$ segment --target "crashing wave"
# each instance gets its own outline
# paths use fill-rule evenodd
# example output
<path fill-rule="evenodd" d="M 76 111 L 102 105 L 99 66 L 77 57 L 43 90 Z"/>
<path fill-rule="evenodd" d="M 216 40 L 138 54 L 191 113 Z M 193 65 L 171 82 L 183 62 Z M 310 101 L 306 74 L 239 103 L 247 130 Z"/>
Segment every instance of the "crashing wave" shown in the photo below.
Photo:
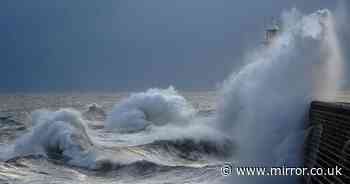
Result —
<path fill-rule="evenodd" d="M 150 125 L 159 126 L 171 123 L 178 124 L 185 123 L 195 114 L 195 110 L 190 103 L 188 103 L 184 97 L 179 94 L 172 86 L 167 89 L 150 89 L 145 92 L 137 93 L 133 94 L 128 98 L 115 106 L 112 111 L 107 117 L 106 126 L 109 129 L 115 129 L 119 131 L 139 131 L 144 129 Z"/>
<path fill-rule="evenodd" d="M 34 155 L 63 160 L 69 164 L 81 167 L 93 168 L 95 165 L 96 155 L 94 149 L 94 145 L 87 134 L 84 121 L 81 117 L 80 113 L 71 109 L 62 109 L 54 112 L 45 110 L 38 110 L 33 112 L 31 118 L 34 126 L 31 131 L 25 134 L 16 140 L 11 153 L 8 154 L 9 159 L 19 157 Z"/>
<path fill-rule="evenodd" d="M 231 142 L 227 140 L 223 141 L 219 138 L 210 140 L 205 139 L 203 136 L 209 136 L 215 133 L 210 131 L 197 136 L 192 133 L 196 128 L 186 129 L 190 132 L 179 134 L 181 127 L 173 128 L 174 137 L 158 134 L 156 139 L 152 142 L 137 146 L 129 146 L 106 148 L 100 145 L 94 145 L 87 132 L 86 125 L 80 113 L 71 109 L 62 109 L 57 111 L 39 110 L 32 112 L 31 117 L 33 126 L 30 131 L 18 138 L 6 154 L 7 156 L 4 160 L 11 162 L 15 162 L 21 158 L 35 158 L 33 159 L 47 158 L 55 162 L 62 162 L 74 166 L 95 170 L 101 170 L 101 171 L 122 169 L 142 165 L 150 165 L 157 168 L 170 167 L 181 165 L 185 167 L 192 167 L 187 162 L 205 160 L 208 156 L 217 157 L 227 157 L 231 151 Z M 175 125 L 154 128 L 159 132 L 164 132 L 165 129 L 170 128 Z M 180 161 L 175 164 L 169 160 Z M 161 137 L 166 137 L 170 139 L 162 140 Z M 187 134 L 188 138 L 179 139 L 181 137 L 186 137 Z"/>
<path fill-rule="evenodd" d="M 238 151 L 236 158 L 243 165 L 261 165 L 272 167 L 286 165 L 293 167 L 302 165 L 302 150 L 305 119 L 309 103 L 314 98 L 318 98 L 322 95 L 333 96 L 332 91 L 339 89 L 339 84 L 343 71 L 342 62 L 333 24 L 332 13 L 327 10 L 320 10 L 309 15 L 303 15 L 295 9 L 282 15 L 282 31 L 270 46 L 265 47 L 250 54 L 250 63 L 242 68 L 238 73 L 233 73 L 223 85 L 221 101 L 219 102 L 217 120 L 221 126 L 222 130 L 231 135 L 237 143 Z M 258 183 L 271 183 L 261 179 Z M 293 181 L 288 176 L 285 180 Z"/>
<path fill-rule="evenodd" d="M 98 120 L 102 121 L 105 120 L 106 116 L 106 114 L 102 107 L 102 106 L 99 105 L 95 103 L 94 103 L 87 105 L 87 110 L 85 111 L 83 115 L 89 120 L 94 121 Z"/>

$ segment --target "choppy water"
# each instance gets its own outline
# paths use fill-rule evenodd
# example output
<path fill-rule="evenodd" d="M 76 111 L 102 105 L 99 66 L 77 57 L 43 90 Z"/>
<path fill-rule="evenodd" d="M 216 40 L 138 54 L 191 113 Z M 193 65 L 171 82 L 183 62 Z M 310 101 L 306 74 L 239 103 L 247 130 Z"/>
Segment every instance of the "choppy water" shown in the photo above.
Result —
<path fill-rule="evenodd" d="M 219 183 L 224 180 L 220 173 L 220 167 L 226 159 L 242 165 L 262 165 L 270 167 L 286 164 L 290 166 L 302 166 L 302 146 L 305 133 L 303 129 L 308 106 L 312 99 L 323 97 L 333 97 L 341 85 L 344 63 L 335 25 L 336 19 L 329 10 L 319 10 L 314 13 L 304 15 L 295 9 L 282 14 L 282 29 L 271 44 L 248 52 L 247 64 L 236 73 L 232 73 L 223 83 L 217 100 L 214 92 L 180 93 L 171 87 L 164 89 L 150 89 L 146 91 L 132 94 L 45 94 L 23 95 L 1 95 L 0 142 L 0 182 L 5 183 Z M 297 183 L 298 178 L 246 178 L 232 177 L 227 179 L 227 183 Z"/>
<path fill-rule="evenodd" d="M 143 132 L 120 133 L 104 129 L 103 124 L 106 118 L 106 114 L 111 111 L 114 104 L 118 104 L 127 94 L 34 94 L 30 95 L 1 95 L 0 145 L 2 157 L 12 147 L 19 138 L 33 129 L 29 113 L 37 109 L 49 109 L 53 111 L 63 108 L 73 108 L 81 112 L 87 124 L 87 133 L 94 145 L 96 150 L 110 161 L 101 159 L 99 168 L 93 169 L 86 168 L 75 165 L 67 164 L 64 159 L 53 157 L 46 157 L 36 154 L 18 157 L 0 161 L 0 183 L 211 183 L 220 182 L 222 177 L 219 168 L 225 157 L 227 157 L 229 142 L 221 144 L 205 139 L 198 140 L 188 137 L 167 138 L 160 135 L 152 136 L 152 132 L 143 131 Z M 214 109 L 215 93 L 207 92 L 196 93 L 184 93 L 186 97 L 203 118 L 209 117 Z M 104 111 L 88 111 L 88 105 L 94 103 L 98 104 Z"/>

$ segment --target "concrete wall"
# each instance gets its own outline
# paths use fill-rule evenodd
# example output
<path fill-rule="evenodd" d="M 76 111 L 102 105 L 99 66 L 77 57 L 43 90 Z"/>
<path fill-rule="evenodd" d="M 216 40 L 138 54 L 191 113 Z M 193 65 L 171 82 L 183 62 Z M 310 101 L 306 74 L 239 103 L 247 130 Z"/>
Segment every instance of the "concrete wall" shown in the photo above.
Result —
<path fill-rule="evenodd" d="M 306 176 L 305 180 L 307 184 L 316 183 L 323 183 L 346 184 L 350 184 L 350 111 L 350 104 L 340 103 L 334 103 L 315 101 L 311 103 L 309 115 L 309 121 L 310 123 L 307 128 L 307 132 L 305 150 L 305 166 L 309 168 L 317 167 L 318 168 L 333 168 L 337 166 L 342 168 L 343 176 Z"/>

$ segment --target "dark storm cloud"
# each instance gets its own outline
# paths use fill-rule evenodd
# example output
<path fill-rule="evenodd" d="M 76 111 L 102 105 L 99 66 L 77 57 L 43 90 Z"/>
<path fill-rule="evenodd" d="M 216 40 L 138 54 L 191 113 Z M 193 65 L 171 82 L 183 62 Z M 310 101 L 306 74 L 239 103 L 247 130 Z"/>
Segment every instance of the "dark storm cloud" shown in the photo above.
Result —
<path fill-rule="evenodd" d="M 133 90 L 151 87 L 164 87 L 171 84 L 181 89 L 212 89 L 218 81 L 222 81 L 234 67 L 239 65 L 239 59 L 247 48 L 251 48 L 260 43 L 264 26 L 269 23 L 272 17 L 278 17 L 281 11 L 296 7 L 304 12 L 310 12 L 320 8 L 328 8 L 333 9 L 337 6 L 335 1 L 323 0 L 290 0 L 286 1 L 276 0 L 266 0 L 262 1 L 250 0 L 239 1 L 225 0 L 182 0 L 118 1 L 77 1 L 64 0 L 59 1 L 35 0 L 31 1 L 10 0 L 0 2 L 0 91 L 26 91 L 101 90 Z"/>

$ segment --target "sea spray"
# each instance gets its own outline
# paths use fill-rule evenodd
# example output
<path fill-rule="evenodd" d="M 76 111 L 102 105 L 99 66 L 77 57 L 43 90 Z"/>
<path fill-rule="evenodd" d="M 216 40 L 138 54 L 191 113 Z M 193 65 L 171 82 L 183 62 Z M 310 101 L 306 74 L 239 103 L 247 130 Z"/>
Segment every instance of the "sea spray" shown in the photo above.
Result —
<path fill-rule="evenodd" d="M 234 160 L 243 166 L 256 166 L 277 167 L 285 165 L 290 167 L 302 165 L 302 157 L 303 129 L 308 106 L 311 100 L 327 92 L 328 96 L 334 95 L 334 90 L 339 84 L 342 72 L 342 62 L 330 11 L 326 10 L 320 10 L 312 14 L 304 16 L 295 9 L 282 14 L 282 31 L 270 45 L 259 49 L 250 54 L 248 65 L 244 66 L 239 72 L 231 74 L 229 78 L 223 83 L 221 98 L 218 104 L 217 120 L 220 127 L 224 132 L 232 136 L 237 145 L 237 153 Z"/>
<path fill-rule="evenodd" d="M 336 23 L 335 18 L 330 12 L 327 17 L 324 17 L 324 21 L 322 22 L 324 27 L 324 36 L 321 43 L 321 54 L 322 58 L 321 62 L 322 62 L 318 78 L 317 85 L 317 94 L 316 92 L 317 97 L 322 99 L 329 100 L 334 100 L 336 92 L 340 90 L 342 86 L 343 82 L 343 76 L 345 72 L 345 65 L 343 56 L 338 37 L 336 29 Z"/>
<path fill-rule="evenodd" d="M 189 119 L 195 115 L 195 110 L 190 103 L 188 103 L 186 99 L 177 92 L 171 85 L 168 89 L 150 89 L 145 92 L 135 93 L 130 95 L 130 97 L 115 105 L 111 113 L 108 115 L 106 123 L 106 128 L 120 131 L 125 132 L 131 132 L 143 130 L 150 125 L 159 126 L 167 124 L 184 124 L 189 121 Z"/>
<path fill-rule="evenodd" d="M 9 149 L 7 154 L 9 159 L 26 156 L 41 156 L 51 158 L 64 160 L 67 164 L 82 167 L 94 169 L 96 168 L 96 156 L 93 143 L 87 133 L 85 122 L 79 112 L 72 109 L 63 109 L 56 111 L 50 111 L 42 109 L 32 112 L 31 116 L 33 127 L 29 132 L 23 135 L 15 141 L 14 145 Z"/>

